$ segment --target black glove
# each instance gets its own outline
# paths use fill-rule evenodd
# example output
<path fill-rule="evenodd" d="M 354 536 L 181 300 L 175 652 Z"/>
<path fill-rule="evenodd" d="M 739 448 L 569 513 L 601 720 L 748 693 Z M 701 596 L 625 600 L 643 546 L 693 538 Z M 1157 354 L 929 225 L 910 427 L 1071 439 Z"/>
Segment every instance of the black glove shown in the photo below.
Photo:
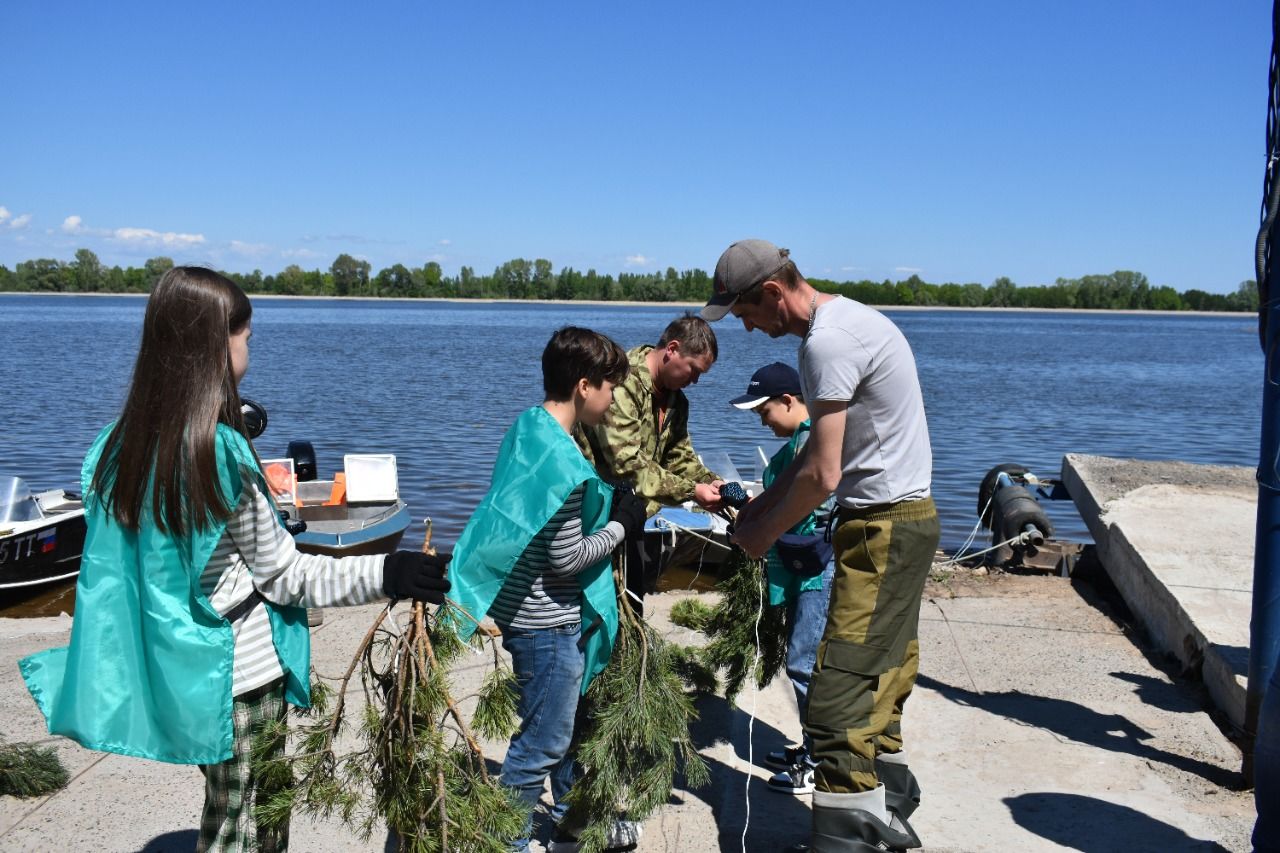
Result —
<path fill-rule="evenodd" d="M 645 501 L 630 491 L 616 490 L 614 494 L 610 521 L 615 521 L 621 524 L 624 529 L 625 540 L 632 540 L 641 536 L 647 518 Z"/>
<path fill-rule="evenodd" d="M 446 567 L 452 555 L 448 553 L 431 555 L 419 552 L 402 550 L 394 552 L 387 557 L 384 564 L 383 592 L 391 599 L 411 599 L 440 605 L 451 585 L 445 576 Z"/>

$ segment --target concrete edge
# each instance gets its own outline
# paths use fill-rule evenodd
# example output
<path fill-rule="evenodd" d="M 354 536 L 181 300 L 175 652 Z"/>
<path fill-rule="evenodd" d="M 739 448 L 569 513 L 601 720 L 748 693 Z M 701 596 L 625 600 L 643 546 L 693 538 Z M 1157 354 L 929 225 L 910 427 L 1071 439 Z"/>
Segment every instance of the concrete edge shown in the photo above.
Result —
<path fill-rule="evenodd" d="M 1247 689 L 1246 680 L 1237 676 L 1230 664 L 1196 626 L 1174 593 L 1160 582 L 1120 528 L 1105 521 L 1107 502 L 1094 495 L 1073 460 L 1085 458 L 1083 454 L 1065 454 L 1062 462 L 1061 479 L 1095 541 L 1101 563 L 1127 605 L 1151 636 L 1153 645 L 1177 659 L 1186 670 L 1198 673 L 1215 705 L 1225 713 L 1233 726 L 1243 730 Z"/>

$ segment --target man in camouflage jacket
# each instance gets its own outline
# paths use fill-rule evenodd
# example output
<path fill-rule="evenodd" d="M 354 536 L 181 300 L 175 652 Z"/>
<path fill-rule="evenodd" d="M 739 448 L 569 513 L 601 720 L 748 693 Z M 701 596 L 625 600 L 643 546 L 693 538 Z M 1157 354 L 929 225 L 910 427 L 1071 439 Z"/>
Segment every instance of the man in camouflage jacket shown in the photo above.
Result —
<path fill-rule="evenodd" d="M 594 427 L 581 427 L 575 436 L 584 453 L 605 480 L 629 483 L 646 501 L 648 515 L 654 515 L 661 505 L 678 505 L 690 499 L 711 510 L 720 508 L 720 479 L 699 461 L 688 435 L 688 401 L 682 390 L 711 368 L 718 354 L 714 332 L 702 318 L 689 314 L 670 323 L 656 346 L 643 345 L 629 351 L 630 375 L 614 390 L 614 400 L 604 424 Z"/>

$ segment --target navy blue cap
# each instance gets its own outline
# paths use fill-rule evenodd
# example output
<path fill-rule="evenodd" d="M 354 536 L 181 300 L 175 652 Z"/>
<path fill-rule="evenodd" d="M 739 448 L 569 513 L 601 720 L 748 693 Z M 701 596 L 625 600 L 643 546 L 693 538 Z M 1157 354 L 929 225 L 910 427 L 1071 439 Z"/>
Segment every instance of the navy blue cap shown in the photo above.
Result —
<path fill-rule="evenodd" d="M 753 409 L 770 398 L 786 394 L 797 396 L 801 394 L 800 378 L 798 372 L 790 365 L 780 362 L 775 362 L 759 369 L 752 376 L 746 393 L 729 401 L 733 406 L 746 410 Z"/>

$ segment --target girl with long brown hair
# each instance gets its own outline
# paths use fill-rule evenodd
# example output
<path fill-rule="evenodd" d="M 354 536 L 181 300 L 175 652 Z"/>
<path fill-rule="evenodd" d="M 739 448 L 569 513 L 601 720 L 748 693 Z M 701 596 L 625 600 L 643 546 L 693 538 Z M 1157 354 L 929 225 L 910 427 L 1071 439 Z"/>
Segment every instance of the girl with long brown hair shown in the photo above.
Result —
<path fill-rule="evenodd" d="M 443 574 L 448 559 L 414 552 L 343 558 L 299 554 L 280 521 L 257 456 L 246 438 L 237 387 L 248 367 L 252 308 L 244 292 L 225 276 L 201 267 L 174 267 L 160 279 L 148 300 L 137 362 L 121 417 L 102 431 L 86 457 L 82 474 L 88 527 L 70 644 L 22 659 L 20 669 L 52 732 L 68 736 L 89 748 L 170 762 L 200 765 L 207 785 L 197 850 L 284 850 L 288 830 L 271 833 L 256 827 L 252 812 L 261 790 L 249 763 L 254 734 L 285 715 L 286 704 L 309 707 L 309 638 L 304 608 L 362 604 L 386 596 L 440 603 L 449 585 Z"/>

